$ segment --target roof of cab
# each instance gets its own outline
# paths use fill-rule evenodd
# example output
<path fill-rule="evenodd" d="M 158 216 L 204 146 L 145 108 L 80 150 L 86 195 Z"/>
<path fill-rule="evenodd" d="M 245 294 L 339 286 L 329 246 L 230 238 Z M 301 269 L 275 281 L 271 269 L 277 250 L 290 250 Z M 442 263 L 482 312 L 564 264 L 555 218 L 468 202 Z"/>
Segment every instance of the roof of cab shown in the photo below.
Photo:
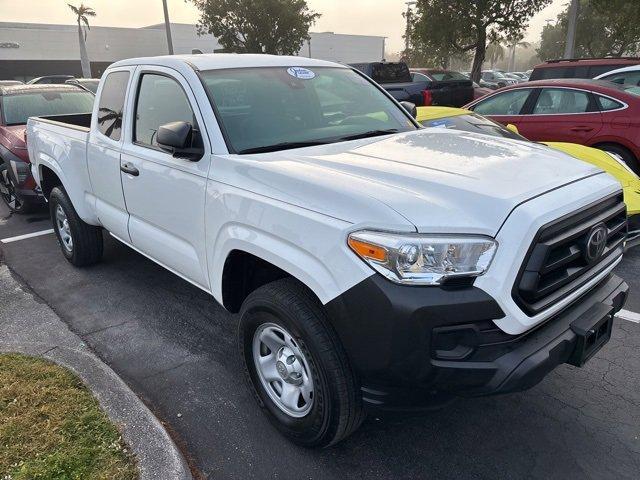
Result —
<path fill-rule="evenodd" d="M 139 65 L 151 65 L 173 67 L 188 65 L 195 69 L 200 71 L 216 69 L 258 67 L 277 67 L 292 66 L 315 67 L 327 66 L 349 68 L 333 62 L 298 56 L 285 56 L 261 54 L 234 54 L 216 53 L 212 54 L 179 55 L 133 58 L 119 61 L 112 64 L 109 68 Z"/>

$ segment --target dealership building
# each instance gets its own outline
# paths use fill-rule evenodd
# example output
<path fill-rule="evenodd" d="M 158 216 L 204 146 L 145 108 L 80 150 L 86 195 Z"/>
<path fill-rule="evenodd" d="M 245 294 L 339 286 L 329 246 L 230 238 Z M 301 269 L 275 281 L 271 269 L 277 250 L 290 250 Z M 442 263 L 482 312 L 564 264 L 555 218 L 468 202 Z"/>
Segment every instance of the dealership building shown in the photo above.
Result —
<path fill-rule="evenodd" d="M 38 76 L 56 74 L 68 74 L 81 77 L 81 70 L 77 25 L 64 25 L 0 22 L 0 79 L 16 79 L 25 81 Z M 163 55 L 168 53 L 164 23 L 140 28 L 92 27 L 87 36 L 87 49 L 91 65 L 93 77 L 99 77 L 108 65 L 123 58 Z M 348 35 L 325 32 L 310 34 L 311 40 L 304 43 L 298 55 L 346 63 L 378 61 L 384 57 L 385 37 L 376 36 Z M 212 35 L 199 36 L 195 25 L 172 23 L 171 30 L 175 54 L 213 53 L 222 51 L 222 47 Z"/>

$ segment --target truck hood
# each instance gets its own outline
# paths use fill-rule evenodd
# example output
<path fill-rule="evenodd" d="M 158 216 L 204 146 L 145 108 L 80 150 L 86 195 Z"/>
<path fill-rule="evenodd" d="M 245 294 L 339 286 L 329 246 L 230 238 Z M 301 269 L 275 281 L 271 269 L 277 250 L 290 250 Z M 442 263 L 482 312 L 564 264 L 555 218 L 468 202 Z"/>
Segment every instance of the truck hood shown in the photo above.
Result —
<path fill-rule="evenodd" d="M 354 223 L 382 227 L 381 220 L 389 222 L 388 228 L 398 228 L 403 221 L 419 232 L 444 233 L 470 233 L 495 235 L 512 210 L 518 205 L 544 193 L 595 174 L 602 173 L 598 168 L 542 145 L 459 131 L 434 128 L 356 141 L 255 155 L 228 155 L 244 165 L 244 178 L 250 177 L 253 191 L 308 209 Z"/>

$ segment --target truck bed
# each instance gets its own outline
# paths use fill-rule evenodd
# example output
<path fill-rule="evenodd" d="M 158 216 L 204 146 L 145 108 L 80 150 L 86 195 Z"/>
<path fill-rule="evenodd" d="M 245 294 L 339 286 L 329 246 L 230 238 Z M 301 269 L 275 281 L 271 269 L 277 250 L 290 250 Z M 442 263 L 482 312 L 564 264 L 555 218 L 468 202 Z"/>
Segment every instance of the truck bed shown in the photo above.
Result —
<path fill-rule="evenodd" d="M 92 115 L 91 113 L 85 113 L 83 114 L 76 114 L 54 115 L 38 117 L 35 117 L 36 120 L 60 125 L 64 127 L 79 128 L 88 131 L 90 127 Z"/>

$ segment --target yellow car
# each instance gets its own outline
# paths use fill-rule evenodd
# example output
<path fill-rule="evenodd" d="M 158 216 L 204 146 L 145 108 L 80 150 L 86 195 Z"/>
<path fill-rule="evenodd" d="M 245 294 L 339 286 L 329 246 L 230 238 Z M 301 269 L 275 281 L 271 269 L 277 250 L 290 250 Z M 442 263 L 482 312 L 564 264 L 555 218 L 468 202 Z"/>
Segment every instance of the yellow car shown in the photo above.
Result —
<path fill-rule="evenodd" d="M 604 170 L 616 178 L 622 184 L 629 222 L 629 239 L 640 237 L 640 178 L 616 155 L 598 149 L 572 143 L 556 142 L 542 142 L 550 147 L 592 164 Z M 520 135 L 516 127 L 512 125 L 505 127 L 487 118 L 465 109 L 433 106 L 435 107 L 418 107 L 416 120 L 426 127 L 435 127 L 450 128 L 479 133 L 521 140 L 528 140 Z"/>

